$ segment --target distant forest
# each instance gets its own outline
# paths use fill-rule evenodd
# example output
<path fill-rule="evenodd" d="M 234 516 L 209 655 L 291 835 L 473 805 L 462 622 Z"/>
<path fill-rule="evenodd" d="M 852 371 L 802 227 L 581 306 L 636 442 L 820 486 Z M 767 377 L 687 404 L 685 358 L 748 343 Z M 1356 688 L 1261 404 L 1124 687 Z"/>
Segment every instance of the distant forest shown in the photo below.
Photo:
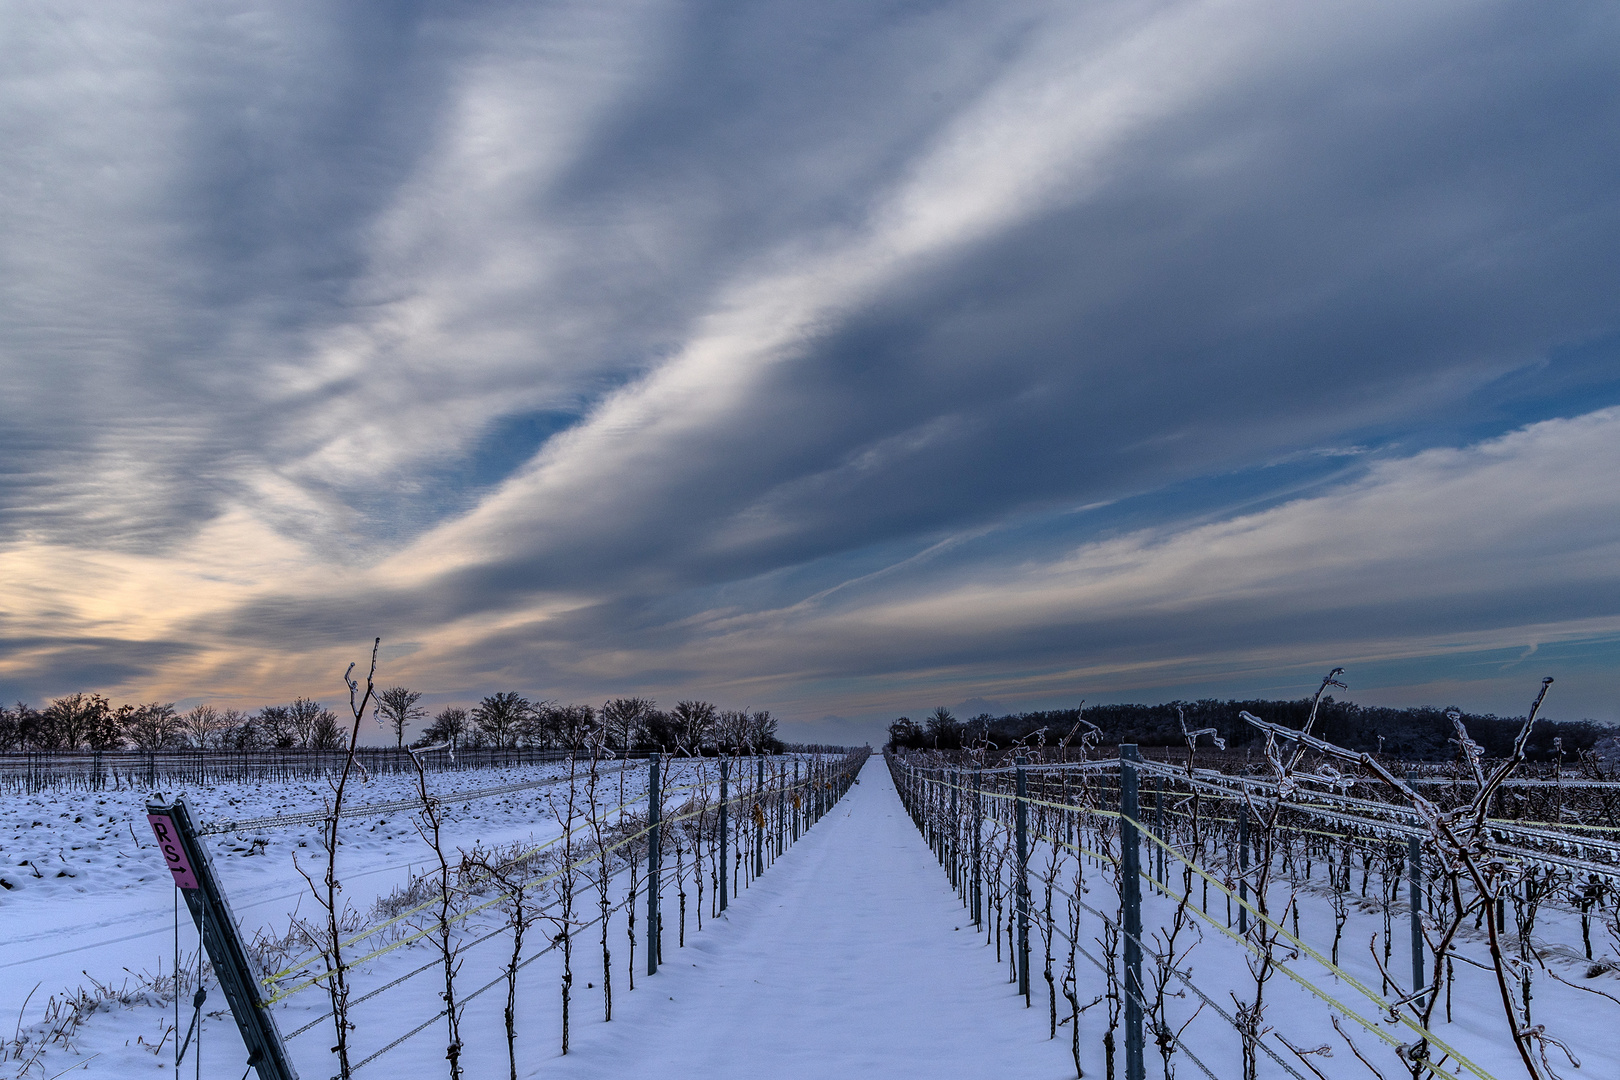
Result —
<path fill-rule="evenodd" d="M 465 749 L 504 749 L 581 750 L 590 746 L 630 750 L 655 750 L 686 755 L 782 753 L 777 721 L 769 711 L 723 710 L 705 701 L 687 700 L 665 711 L 649 698 L 615 698 L 600 706 L 531 700 L 511 690 L 486 696 L 474 708 L 444 707 L 428 722 L 421 691 L 397 685 L 378 690 L 373 701 L 375 719 L 391 733 L 399 750 L 418 728 L 412 747 L 446 744 Z M 254 713 L 202 704 L 182 713 L 171 702 L 114 705 L 101 694 L 76 693 L 52 700 L 41 710 L 19 702 L 15 707 L 0 706 L 0 752 L 209 750 L 243 752 L 273 750 L 343 750 L 353 717 L 343 718 L 320 702 L 301 697 L 286 705 L 265 706 Z"/>
<path fill-rule="evenodd" d="M 956 749 L 986 737 L 993 748 L 1005 748 L 1017 743 L 1052 746 L 1063 741 L 1081 717 L 1100 728 L 1105 744 L 1133 742 L 1145 746 L 1185 746 L 1177 708 L 1184 710 L 1187 729 L 1214 728 L 1231 748 L 1255 742 L 1259 733 L 1239 717 L 1242 712 L 1298 729 L 1310 714 L 1311 698 L 1296 700 L 1196 700 L 1153 705 L 1127 704 L 1089 706 L 1079 709 L 1039 711 L 994 717 L 984 714 L 962 721 L 941 708 L 920 722 L 904 716 L 889 726 L 889 748 Z M 1401 709 L 1358 705 L 1325 697 L 1320 708 L 1315 733 L 1348 749 L 1381 753 L 1408 760 L 1436 761 L 1450 759 L 1456 753 L 1455 735 L 1446 709 L 1431 707 Z M 1598 740 L 1618 734 L 1614 726 L 1587 720 L 1537 722 L 1526 749 L 1531 760 L 1549 760 L 1557 753 L 1556 738 L 1567 761 L 1591 749 Z M 1470 737 L 1483 746 L 1487 756 L 1506 756 L 1523 719 L 1484 714 L 1461 713 Z"/>

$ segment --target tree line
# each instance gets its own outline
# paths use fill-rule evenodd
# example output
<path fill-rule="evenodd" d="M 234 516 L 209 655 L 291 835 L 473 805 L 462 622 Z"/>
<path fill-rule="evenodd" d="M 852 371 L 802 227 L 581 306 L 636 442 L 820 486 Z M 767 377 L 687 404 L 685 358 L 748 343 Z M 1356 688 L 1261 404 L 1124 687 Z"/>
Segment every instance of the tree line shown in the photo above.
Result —
<path fill-rule="evenodd" d="M 1242 747 L 1260 736 L 1239 716 L 1243 710 L 1284 726 L 1300 727 L 1313 706 L 1311 697 L 1297 700 L 1219 700 L 1175 701 L 1157 705 L 1135 704 L 1101 705 L 993 716 L 984 713 L 963 721 L 941 706 L 920 722 L 904 716 L 889 725 L 889 748 L 953 749 L 982 744 L 994 748 L 1061 744 L 1082 720 L 1101 729 L 1103 742 L 1161 746 L 1185 745 L 1183 730 L 1213 728 L 1231 747 Z M 1407 760 L 1446 760 L 1455 754 L 1455 729 L 1447 714 L 1457 712 L 1470 734 L 1491 757 L 1507 757 L 1523 720 L 1433 707 L 1389 708 L 1336 701 L 1331 696 L 1322 698 L 1315 729 L 1319 736 L 1350 750 L 1380 753 Z M 1561 754 L 1569 759 L 1590 752 L 1599 740 L 1616 735 L 1615 727 L 1585 719 L 1573 721 L 1537 721 L 1525 750 L 1530 760 L 1550 760 Z"/>
<path fill-rule="evenodd" d="M 23 703 L 0 707 L 0 752 L 157 750 L 343 750 L 347 731 L 336 713 L 318 701 L 304 697 L 251 712 L 202 704 L 182 712 L 171 702 L 113 705 L 104 695 L 77 692 L 53 700 L 40 710 Z M 613 699 L 601 706 L 530 700 L 517 692 L 500 692 L 487 696 L 471 709 L 452 706 L 441 709 L 411 743 L 415 747 L 447 744 L 464 749 L 578 749 L 598 726 L 606 729 L 609 745 L 621 750 L 655 750 L 692 755 L 720 753 L 778 753 L 777 720 L 767 711 L 723 710 L 705 701 L 681 701 L 670 710 L 660 710 L 654 700 L 635 697 Z M 373 714 L 400 747 L 427 716 L 420 691 L 395 685 L 376 693 Z"/>
<path fill-rule="evenodd" d="M 438 713 L 413 746 L 447 744 L 464 748 L 579 747 L 599 728 L 605 735 L 607 746 L 623 751 L 650 750 L 695 756 L 723 753 L 779 753 L 784 747 L 777 734 L 777 721 L 769 711 L 722 710 L 708 701 L 686 700 L 665 711 L 654 700 L 637 697 L 614 698 L 597 709 L 589 705 L 533 702 L 514 692 L 486 696 L 473 710 L 449 706 Z"/>

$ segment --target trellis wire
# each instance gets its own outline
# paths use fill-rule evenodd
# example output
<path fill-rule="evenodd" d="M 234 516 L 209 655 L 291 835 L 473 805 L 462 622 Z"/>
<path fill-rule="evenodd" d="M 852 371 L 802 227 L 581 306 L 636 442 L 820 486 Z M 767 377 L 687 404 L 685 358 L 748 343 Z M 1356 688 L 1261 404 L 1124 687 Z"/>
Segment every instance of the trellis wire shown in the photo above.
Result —
<path fill-rule="evenodd" d="M 772 771 L 782 780 L 774 786 L 765 785 L 763 761 L 753 790 L 739 790 L 726 801 L 739 808 L 751 803 L 762 814 L 769 815 L 772 801 L 778 813 L 793 813 L 793 828 L 784 832 L 796 839 L 803 837 L 809 825 L 824 816 L 853 783 L 869 752 L 863 749 L 848 754 L 840 761 L 830 762 L 818 754 L 803 779 L 787 782 L 785 763 Z M 568 867 L 577 870 L 599 862 L 606 852 L 623 853 L 607 880 L 614 880 L 636 864 L 638 843 L 646 839 L 653 825 L 621 838 L 606 849 L 593 849 Z M 518 971 L 559 947 L 565 937 L 583 932 L 636 903 L 640 892 L 633 884 L 627 896 L 589 921 L 565 931 L 539 952 L 519 962 Z M 371 1063 L 447 1016 L 448 1006 L 350 1067 L 350 1073 Z M 748 885 L 764 870 L 767 853 L 772 863 L 785 850 L 786 841 L 776 845 L 758 844 L 758 859 L 741 859 L 742 849 L 734 846 L 750 880 L 736 885 Z M 442 963 L 439 957 L 352 1000 L 351 1005 L 369 1000 Z M 361 964 L 408 944 L 441 927 L 437 921 L 416 933 L 348 963 Z M 657 826 L 666 831 L 688 820 L 713 813 L 719 808 L 707 802 L 696 811 L 662 817 Z M 278 1002 L 323 980 L 325 972 L 271 996 L 265 1004 Z M 500 892 L 493 898 L 457 914 L 449 922 L 457 922 L 512 896 L 513 892 Z M 509 978 L 505 968 L 496 978 L 458 999 L 459 1007 Z M 758 819 L 739 812 L 733 815 L 740 839 L 746 829 L 753 828 L 763 837 Z M 319 953 L 265 980 L 267 985 L 320 959 Z M 472 948 L 510 929 L 502 926 L 458 947 L 458 951 Z M 330 1011 L 292 1031 L 289 1039 L 306 1032 L 333 1016 Z M 350 945 L 398 921 L 399 915 L 348 940 Z M 658 950 L 660 924 L 648 927 L 648 950 Z M 523 891 L 556 879 L 563 871 L 559 870 L 517 888 Z M 660 803 L 671 794 L 703 788 L 702 784 L 658 791 Z M 588 820 L 574 830 L 528 853 L 556 844 L 591 824 Z M 598 887 L 597 880 L 590 877 L 576 889 L 576 896 Z M 552 910 L 563 902 L 559 900 L 540 908 L 537 914 Z M 625 805 L 648 798 L 645 793 Z M 721 839 L 717 834 L 712 842 L 717 849 Z M 446 801 L 458 801 L 462 796 L 450 796 Z"/>
<path fill-rule="evenodd" d="M 959 850 L 959 844 L 938 842 L 935 838 L 941 828 L 948 828 L 953 836 L 961 835 L 962 825 L 956 812 L 958 792 L 969 792 L 975 806 L 982 806 L 986 812 L 975 810 L 971 815 L 974 821 L 985 820 L 1005 830 L 1009 818 L 1016 821 L 1026 807 L 1046 808 L 1064 815 L 1087 815 L 1129 823 L 1156 852 L 1158 865 L 1163 868 L 1166 855 L 1175 858 L 1206 881 L 1206 909 L 1208 884 L 1214 884 L 1218 892 L 1238 901 L 1242 912 L 1263 920 L 1279 939 L 1287 941 L 1337 976 L 1343 979 L 1393 1017 L 1397 1012 L 1383 996 L 1374 993 L 1346 972 L 1285 930 L 1279 923 L 1263 914 L 1246 900 L 1235 896 L 1226 885 L 1216 880 L 1142 822 L 1116 811 L 1105 810 L 1097 806 L 1070 802 L 1065 781 L 1064 802 L 1057 803 L 1024 793 L 1021 781 L 1011 793 L 982 785 L 982 776 L 1021 780 L 1020 769 L 993 769 L 975 770 L 975 785 L 970 789 L 961 785 L 961 771 L 954 767 L 921 768 L 891 755 L 889 762 L 902 797 L 918 826 L 931 841 L 943 864 L 949 854 Z M 1382 1030 L 1379 1024 L 1361 1016 L 1290 968 L 1273 960 L 1273 966 L 1367 1030 L 1372 1031 L 1388 1044 L 1398 1048 L 1403 1045 Z M 1403 1014 L 1398 1018 L 1423 1039 L 1479 1077 L 1488 1078 L 1488 1074 L 1433 1034 Z M 1086 762 L 1079 766 L 1036 766 L 1027 770 L 1031 776 L 1038 770 L 1043 773 L 1076 772 L 1092 775 L 1118 770 L 1120 761 Z M 1049 882 L 1055 891 L 1108 923 L 1125 939 L 1135 938 L 1133 944 L 1162 961 L 1163 955 L 1151 950 L 1136 936 L 1059 886 Z M 1191 901 L 1190 893 L 1179 901 L 1196 917 L 1215 926 L 1217 930 L 1252 950 L 1258 947 L 1208 915 Z M 1236 1028 L 1238 1022 L 1217 1006 L 1172 963 L 1166 969 L 1203 1001 Z M 1187 771 L 1172 769 L 1162 765 L 1131 761 L 1132 766 L 1158 775 L 1184 781 L 1188 779 Z M 1037 840 L 1099 859 L 1114 858 L 1072 845 L 1056 835 L 1040 834 Z M 1156 876 L 1149 868 L 1140 875 L 1165 896 L 1175 899 L 1162 868 Z M 1048 913 L 1041 912 L 1037 916 L 1044 920 L 1049 935 L 1054 933 L 1079 951 L 1085 953 L 1071 937 L 1059 927 Z M 955 869 L 947 866 L 947 875 L 970 906 L 977 904 L 958 884 L 965 877 Z M 1260 1040 L 1244 1036 L 1293 1075 L 1299 1075 Z M 1156 820 L 1162 822 L 1163 798 L 1162 792 L 1154 805 Z M 1376 832 L 1381 840 L 1388 841 L 1395 830 Z M 1442 1076 L 1431 1062 L 1425 1061 L 1428 1071 Z M 1243 777 L 1242 784 L 1246 789 L 1257 782 Z M 1185 1046 L 1171 1033 L 1167 1033 L 1179 1048 Z M 975 851 L 973 870 L 978 873 L 978 855 Z M 1100 967 L 1096 959 L 1086 952 L 1086 958 Z M 933 793 L 949 790 L 949 798 Z M 1381 809 L 1396 809 L 1385 804 L 1376 804 Z M 1220 792 L 1229 799 L 1234 798 L 1229 792 Z M 1208 822 L 1208 818 L 1200 813 L 1200 820 Z M 1302 804 L 1301 810 L 1315 809 Z M 1345 816 L 1334 811 L 1335 819 Z M 1384 820 L 1373 825 L 1388 825 Z M 1066 816 L 1061 821 L 1071 820 Z"/>

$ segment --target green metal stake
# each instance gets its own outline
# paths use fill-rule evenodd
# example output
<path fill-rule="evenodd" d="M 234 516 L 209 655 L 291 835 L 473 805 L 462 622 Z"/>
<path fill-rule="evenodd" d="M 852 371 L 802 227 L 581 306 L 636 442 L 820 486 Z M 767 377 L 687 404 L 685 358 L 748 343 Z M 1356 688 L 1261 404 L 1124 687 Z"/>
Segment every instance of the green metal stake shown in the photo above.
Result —
<path fill-rule="evenodd" d="M 1164 782 L 1162 777 L 1155 777 L 1155 834 L 1161 842 L 1165 839 L 1163 804 Z M 1169 896 L 1166 878 L 1166 855 L 1163 848 L 1156 845 L 1154 849 L 1158 889 L 1161 895 Z"/>
<path fill-rule="evenodd" d="M 651 976 L 657 973 L 659 956 L 661 949 L 661 927 L 659 921 L 659 905 L 661 856 L 660 845 L 661 807 L 661 792 L 659 782 L 660 755 L 654 751 L 649 758 L 649 803 L 647 932 L 649 936 L 647 963 L 647 975 Z"/>
<path fill-rule="evenodd" d="M 1424 996 L 1419 993 L 1426 985 L 1424 970 L 1424 939 L 1422 929 L 1423 893 L 1422 886 L 1423 869 L 1422 864 L 1422 850 L 1419 838 L 1411 837 L 1408 842 L 1408 848 L 1411 954 L 1413 982 L 1411 992 L 1418 996 L 1414 999 L 1419 1009 L 1423 1006 Z"/>
<path fill-rule="evenodd" d="M 1018 971 L 1019 993 L 1026 998 L 1026 1008 L 1031 1005 L 1031 991 L 1029 973 L 1029 923 L 1030 893 L 1028 875 L 1029 856 L 1027 818 L 1027 781 L 1024 758 L 1016 758 L 1016 813 L 1017 875 L 1015 900 L 1017 905 L 1018 933 Z"/>
<path fill-rule="evenodd" d="M 1145 1080 L 1145 1039 L 1142 1003 L 1146 998 L 1142 978 L 1142 946 L 1140 837 L 1135 822 L 1139 820 L 1138 773 L 1134 763 L 1141 761 L 1136 744 L 1121 744 L 1120 749 L 1121 809 L 1122 896 L 1124 931 L 1126 1080 Z"/>
<path fill-rule="evenodd" d="M 976 768 L 973 773 L 974 793 L 972 855 L 972 901 L 975 927 L 982 930 L 983 913 L 982 882 L 982 772 Z"/>
<path fill-rule="evenodd" d="M 1239 883 L 1239 901 L 1246 901 L 1248 897 L 1247 874 L 1249 867 L 1249 816 L 1247 803 L 1240 804 L 1238 817 L 1240 874 Z M 1246 904 L 1240 903 L 1238 912 L 1240 934 L 1246 934 L 1248 925 L 1248 910 Z"/>
<path fill-rule="evenodd" d="M 950 880 L 954 890 L 960 888 L 959 862 L 959 844 L 960 830 L 958 808 L 959 773 L 953 769 L 950 774 L 950 802 L 949 815 L 952 827 L 949 849 Z"/>
<path fill-rule="evenodd" d="M 720 847 L 718 864 L 719 868 L 719 910 L 723 912 L 727 909 L 729 891 L 728 886 L 728 793 L 729 759 L 722 756 L 720 763 L 720 794 L 718 831 Z"/>
<path fill-rule="evenodd" d="M 755 819 L 755 878 L 762 876 L 764 869 L 764 822 L 763 817 L 765 766 L 764 757 L 760 756 L 757 760 L 757 792 L 756 805 L 761 811 Z"/>

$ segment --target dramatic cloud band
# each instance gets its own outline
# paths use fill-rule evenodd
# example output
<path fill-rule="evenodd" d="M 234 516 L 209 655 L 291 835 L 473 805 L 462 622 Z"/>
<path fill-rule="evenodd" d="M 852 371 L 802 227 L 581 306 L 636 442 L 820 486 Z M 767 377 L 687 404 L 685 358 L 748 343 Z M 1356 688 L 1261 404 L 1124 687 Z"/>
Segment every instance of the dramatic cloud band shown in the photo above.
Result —
<path fill-rule="evenodd" d="M 880 714 L 978 695 L 1012 706 L 1098 695 L 1141 697 L 1308 682 L 1287 672 L 1356 659 L 1388 695 L 1444 691 L 1473 706 L 1508 708 L 1521 693 L 1494 653 L 1539 648 L 1580 686 L 1570 701 L 1599 714 L 1617 689 L 1595 658 L 1620 635 L 1616 582 L 1620 216 L 1612 181 L 1620 140 L 1620 13 L 1595 5 L 1221 2 L 672 5 L 650 1 L 342 10 L 311 4 L 16 8 L 4 18 L 14 64 L 0 82 L 0 304 L 0 689 L 35 697 L 89 686 L 132 696 L 254 700 L 321 689 L 374 632 L 393 645 L 390 673 L 448 699 L 510 685 L 548 696 L 703 693 L 798 716 Z"/>

